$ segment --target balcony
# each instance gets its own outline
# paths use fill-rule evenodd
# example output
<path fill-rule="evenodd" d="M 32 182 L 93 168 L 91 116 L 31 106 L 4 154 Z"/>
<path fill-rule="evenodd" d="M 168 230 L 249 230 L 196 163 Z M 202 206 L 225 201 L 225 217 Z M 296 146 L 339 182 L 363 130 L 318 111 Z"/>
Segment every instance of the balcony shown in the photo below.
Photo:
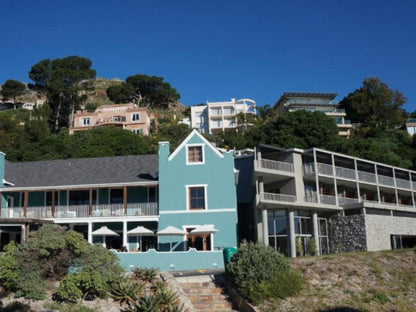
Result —
<path fill-rule="evenodd" d="M 395 178 L 387 176 L 379 175 L 378 176 L 379 184 L 385 185 L 388 186 L 393 186 L 393 187 L 395 186 L 394 179 Z"/>
<path fill-rule="evenodd" d="M 26 217 L 24 215 L 24 211 L 23 207 L 16 207 L 3 209 L 1 218 L 31 218 L 44 219 L 53 218 L 57 219 L 64 218 L 76 218 L 99 217 L 112 217 L 135 216 L 158 216 L 158 203 L 152 202 L 148 203 L 135 203 L 127 204 L 127 209 L 125 213 L 124 204 L 111 204 L 93 205 L 91 215 L 89 205 L 73 205 L 55 206 L 55 210 L 52 214 L 52 207 L 50 206 L 27 207 L 26 212 Z"/>
<path fill-rule="evenodd" d="M 331 195 L 326 195 L 320 194 L 320 203 L 328 205 L 336 205 L 336 197 Z M 305 196 L 305 201 L 309 203 L 318 203 L 318 199 L 316 193 L 314 192 L 315 193 L 310 193 Z"/>
<path fill-rule="evenodd" d="M 265 193 L 260 193 L 260 200 L 263 201 L 268 201 L 287 202 L 296 202 L 296 196 L 283 194 L 272 193 L 268 193 L 264 192 Z"/>
<path fill-rule="evenodd" d="M 361 201 L 357 198 L 342 197 L 338 197 L 338 202 L 340 206 L 346 206 L 356 204 L 360 202 Z"/>
<path fill-rule="evenodd" d="M 355 180 L 356 179 L 355 170 L 347 168 L 340 167 L 336 166 L 338 167 L 335 167 L 336 171 L 336 176 L 340 178 L 343 178 Z"/>
<path fill-rule="evenodd" d="M 396 178 L 396 185 L 398 188 L 402 188 L 409 189 L 411 188 L 411 184 L 409 180 L 407 180 Z"/>
<path fill-rule="evenodd" d="M 293 173 L 294 171 L 293 164 L 289 163 L 271 160 L 265 159 L 261 159 L 260 162 L 258 162 L 260 168 L 278 171 L 282 171 L 289 172 Z"/>
<path fill-rule="evenodd" d="M 359 180 L 363 182 L 376 183 L 376 176 L 375 174 L 361 171 L 358 171 L 358 176 Z"/>

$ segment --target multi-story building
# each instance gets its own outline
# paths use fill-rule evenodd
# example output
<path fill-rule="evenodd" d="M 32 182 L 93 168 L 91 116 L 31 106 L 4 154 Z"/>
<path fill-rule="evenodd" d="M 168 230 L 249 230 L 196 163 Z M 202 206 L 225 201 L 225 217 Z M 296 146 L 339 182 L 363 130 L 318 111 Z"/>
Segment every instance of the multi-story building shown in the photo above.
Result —
<path fill-rule="evenodd" d="M 412 119 L 407 119 L 406 124 L 406 128 L 409 135 L 413 136 L 416 132 L 416 119 L 414 118 L 410 118 Z"/>
<path fill-rule="evenodd" d="M 249 239 L 257 240 L 271 246 L 292 257 L 310 252 L 312 238 L 317 252 L 322 254 L 343 251 L 371 251 L 416 246 L 416 172 L 346 155 L 315 148 L 306 150 L 296 149 L 281 149 L 264 145 L 257 147 L 255 154 L 236 157 L 236 167 L 240 172 L 240 182 L 238 190 L 239 215 L 245 215 L 245 219 L 239 218 L 241 234 Z M 248 178 L 252 176 L 255 182 L 255 188 L 251 189 L 247 182 L 242 182 L 241 176 Z"/>
<path fill-rule="evenodd" d="M 74 133 L 74 132 L 87 130 L 95 127 L 106 126 L 113 126 L 120 127 L 138 134 L 148 135 L 150 132 L 151 120 L 151 116 L 147 109 L 136 105 L 132 103 L 126 104 L 104 105 L 97 108 L 94 112 L 82 111 L 77 111 L 74 117 L 73 123 L 69 130 L 70 135 Z"/>
<path fill-rule="evenodd" d="M 338 127 L 340 136 L 348 138 L 351 133 L 352 125 L 350 120 L 345 119 L 346 113 L 344 109 L 339 108 L 339 103 L 333 99 L 338 95 L 335 93 L 314 93 L 292 92 L 285 92 L 278 100 L 274 106 L 274 109 L 280 117 L 288 112 L 303 110 L 314 112 L 315 111 L 320 111 L 326 114 L 326 115 L 334 118 Z"/>
<path fill-rule="evenodd" d="M 191 127 L 196 129 L 203 133 L 211 134 L 228 129 L 236 129 L 239 127 L 245 127 L 250 126 L 251 117 L 248 117 L 256 114 L 256 105 L 255 101 L 248 99 L 238 99 L 233 98 L 229 101 L 221 102 L 207 102 L 207 105 L 201 105 L 191 106 Z M 239 121 L 238 118 L 239 114 L 243 120 Z"/>
<path fill-rule="evenodd" d="M 168 142 L 160 142 L 158 155 L 125 156 L 13 163 L 4 160 L 4 154 L 0 153 L 0 248 L 11 240 L 22 241 L 35 226 L 46 222 L 60 224 L 83 234 L 89 243 L 101 243 L 108 248 L 128 251 L 117 253 L 122 264 L 127 268 L 138 267 L 157 267 L 163 270 L 184 270 L 218 268 L 224 268 L 222 252 L 223 247 L 237 247 L 237 220 L 236 189 L 233 153 L 219 151 L 195 129 L 174 152 L 170 153 Z"/>

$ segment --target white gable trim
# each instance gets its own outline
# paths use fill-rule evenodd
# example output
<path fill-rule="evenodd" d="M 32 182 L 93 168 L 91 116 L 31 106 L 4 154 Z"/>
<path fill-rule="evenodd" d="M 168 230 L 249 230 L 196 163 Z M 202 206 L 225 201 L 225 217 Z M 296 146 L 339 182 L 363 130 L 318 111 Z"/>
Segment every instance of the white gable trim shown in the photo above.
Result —
<path fill-rule="evenodd" d="M 208 147 L 219 157 L 221 158 L 225 157 L 206 139 L 195 129 L 192 130 L 192 131 L 185 139 L 175 150 L 168 158 L 168 161 L 170 161 L 178 154 L 181 149 L 185 147 L 191 138 L 195 135 L 197 135 L 206 145 Z"/>

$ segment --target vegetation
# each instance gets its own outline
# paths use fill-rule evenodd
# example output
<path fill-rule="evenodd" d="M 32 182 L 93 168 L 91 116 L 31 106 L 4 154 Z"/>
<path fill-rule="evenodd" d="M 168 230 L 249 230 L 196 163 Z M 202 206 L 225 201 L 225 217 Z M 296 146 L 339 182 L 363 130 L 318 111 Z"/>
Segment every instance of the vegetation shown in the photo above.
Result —
<path fill-rule="evenodd" d="M 260 302 L 264 299 L 271 298 L 284 298 L 288 296 L 296 295 L 302 287 L 303 283 L 301 276 L 290 268 L 287 258 L 269 246 L 258 244 L 243 242 L 238 250 L 232 257 L 230 261 L 227 265 L 227 271 L 231 277 L 236 287 L 242 295 L 254 302 Z M 281 279 L 286 281 L 286 286 L 276 287 L 274 284 Z"/>
<path fill-rule="evenodd" d="M 162 77 L 143 75 L 145 74 L 139 74 L 128 77 L 121 85 L 111 86 L 107 89 L 107 94 L 110 100 L 111 100 L 115 103 L 123 103 L 134 102 L 142 106 L 156 108 L 167 108 L 172 104 L 176 104 L 180 97 L 179 93 L 167 82 L 166 83 Z"/>
<path fill-rule="evenodd" d="M 57 225 L 44 225 L 32 233 L 26 243 L 16 246 L 12 243 L 8 245 L 5 252 L 0 258 L 0 283 L 6 291 L 14 291 L 17 296 L 22 296 L 29 299 L 44 299 L 46 291 L 53 291 L 53 281 L 61 281 L 56 296 L 62 300 L 75 300 L 82 297 L 91 299 L 105 296 L 110 284 L 119 279 L 123 269 L 119 266 L 117 256 L 113 253 L 98 245 L 93 246 L 83 239 L 82 235 L 73 231 L 68 231 Z M 68 274 L 70 266 L 78 268 L 77 274 Z"/>
<path fill-rule="evenodd" d="M 3 97 L 3 100 L 7 100 L 12 99 L 14 104 L 14 108 L 16 109 L 16 98 L 19 96 L 23 94 L 26 88 L 25 84 L 22 83 L 18 81 L 11 79 L 9 79 L 3 84 L 1 89 L 1 93 Z"/>

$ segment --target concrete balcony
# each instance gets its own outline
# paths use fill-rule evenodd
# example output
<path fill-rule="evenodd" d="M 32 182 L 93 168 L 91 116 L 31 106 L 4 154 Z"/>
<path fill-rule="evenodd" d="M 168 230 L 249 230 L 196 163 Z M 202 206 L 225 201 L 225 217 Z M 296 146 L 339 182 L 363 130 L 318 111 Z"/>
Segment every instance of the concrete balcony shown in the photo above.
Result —
<path fill-rule="evenodd" d="M 152 202 L 147 203 L 132 203 L 128 204 L 125 210 L 123 204 L 111 204 L 93 205 L 91 213 L 90 212 L 90 205 L 73 205 L 55 206 L 53 214 L 52 206 L 27 207 L 25 216 L 23 207 L 15 207 L 2 209 L 1 216 L 3 218 L 27 218 L 46 219 L 53 218 L 57 219 L 64 218 L 78 218 L 101 217 L 114 217 L 137 216 L 158 216 L 158 203 Z"/>
<path fill-rule="evenodd" d="M 271 160 L 265 159 L 262 159 L 256 163 L 259 165 L 259 168 L 267 169 L 277 171 L 291 172 L 292 174 L 294 171 L 293 164 L 289 163 Z"/>

